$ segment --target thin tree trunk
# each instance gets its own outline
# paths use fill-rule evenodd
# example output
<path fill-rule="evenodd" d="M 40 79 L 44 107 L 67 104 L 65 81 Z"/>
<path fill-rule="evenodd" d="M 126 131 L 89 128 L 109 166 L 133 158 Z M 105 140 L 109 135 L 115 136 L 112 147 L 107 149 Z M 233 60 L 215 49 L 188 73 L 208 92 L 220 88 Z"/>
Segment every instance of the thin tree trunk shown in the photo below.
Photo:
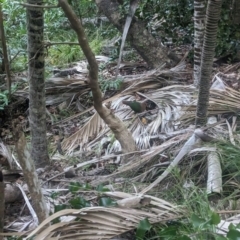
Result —
<path fill-rule="evenodd" d="M 203 43 L 204 36 L 205 18 L 206 14 L 205 9 L 205 0 L 194 0 L 194 72 L 193 76 L 194 80 L 194 85 L 197 86 L 199 85 L 200 70 L 201 62 L 201 58 Z"/>
<path fill-rule="evenodd" d="M 49 162 L 48 150 L 46 134 L 46 121 L 45 98 L 45 92 L 44 69 L 44 46 L 43 42 L 44 20 L 43 18 L 44 16 L 43 8 L 32 7 L 28 6 L 27 9 L 27 19 L 28 41 L 28 61 L 29 59 L 28 67 L 29 89 L 29 118 L 31 130 L 31 155 L 34 160 L 36 167 L 42 167 L 46 166 Z M 27 3 L 29 4 L 42 5 L 44 0 L 28 0 Z"/>
<path fill-rule="evenodd" d="M 210 88 L 213 59 L 214 58 L 216 42 L 217 37 L 218 23 L 220 16 L 221 10 L 222 0 L 209 0 L 208 2 L 206 20 L 206 25 L 204 37 L 203 49 L 201 62 L 200 79 L 198 99 L 196 118 L 195 123 L 197 127 L 206 124 L 207 120 L 207 114 L 209 102 L 209 94 Z"/>
<path fill-rule="evenodd" d="M 130 28 L 129 28 L 127 40 L 129 40 L 133 48 L 135 48 L 142 58 L 146 61 L 150 68 L 156 68 L 165 64 L 168 66 L 172 66 L 176 65 L 179 61 L 176 55 L 170 52 L 168 54 L 167 49 L 164 49 L 156 39 L 150 34 L 146 28 L 143 23 L 135 18 L 133 18 Z M 121 32 L 123 31 L 125 20 L 122 16 L 119 10 L 120 4 L 115 0 L 95 0 L 98 7 L 115 27 Z"/>
<path fill-rule="evenodd" d="M 4 184 L 2 171 L 0 168 L 0 194 L 1 192 L 0 199 L 0 232 L 3 233 L 4 225 L 4 212 L 5 208 L 4 193 L 5 184 Z M 4 236 L 0 236 L 0 240 L 3 240 L 4 238 Z"/>
<path fill-rule="evenodd" d="M 10 70 L 8 57 L 7 48 L 6 40 L 5 35 L 3 21 L 3 17 L 1 5 L 0 6 L 0 37 L 2 44 L 3 59 L 5 59 L 1 62 L 3 62 L 5 66 L 4 67 L 6 73 L 7 81 L 8 97 L 10 100 L 11 96 L 11 81 Z"/>
<path fill-rule="evenodd" d="M 32 204 L 37 216 L 39 223 L 43 222 L 48 216 L 48 211 L 44 197 L 42 193 L 42 190 L 39 183 L 37 174 L 36 173 L 33 159 L 31 157 L 30 152 L 27 145 L 26 139 L 22 130 L 21 129 L 21 125 L 17 122 L 19 121 L 14 121 L 16 122 L 13 122 L 14 135 L 16 150 L 18 157 L 19 161 L 23 171 L 24 177 L 27 183 L 29 191 L 31 195 L 32 200 Z"/>
<path fill-rule="evenodd" d="M 232 5 L 233 7 L 232 6 L 233 10 L 232 12 L 233 14 L 233 23 L 236 24 L 240 24 L 240 1 L 238 0 L 234 0 Z"/>
<path fill-rule="evenodd" d="M 102 105 L 102 93 L 99 87 L 98 80 L 98 65 L 96 61 L 95 57 L 88 43 L 87 38 L 85 35 L 84 30 L 81 23 L 72 9 L 69 5 L 66 0 L 59 0 L 59 4 L 62 8 L 64 12 L 71 24 L 73 28 L 77 34 L 78 40 L 83 52 L 86 57 L 90 67 L 89 70 L 89 85 L 92 91 L 94 104 L 94 107 L 100 116 L 105 122 L 115 135 L 116 139 L 120 142 L 122 149 L 123 153 L 136 151 L 136 145 L 134 140 L 131 134 L 120 119 L 113 114 L 111 110 L 107 108 Z"/>

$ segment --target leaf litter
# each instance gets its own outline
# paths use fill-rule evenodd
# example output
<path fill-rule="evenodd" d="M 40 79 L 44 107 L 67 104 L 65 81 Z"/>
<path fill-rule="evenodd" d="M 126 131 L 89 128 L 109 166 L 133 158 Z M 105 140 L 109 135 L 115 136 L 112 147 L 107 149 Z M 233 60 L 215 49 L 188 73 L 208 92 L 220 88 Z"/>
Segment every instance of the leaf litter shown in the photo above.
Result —
<path fill-rule="evenodd" d="M 126 154 L 121 153 L 121 146 L 91 105 L 91 94 L 88 86 L 86 65 L 82 63 L 76 63 L 77 73 L 66 77 L 52 77 L 46 81 L 46 99 L 47 109 L 51 109 L 48 120 L 51 124 L 48 134 L 53 149 L 51 157 L 53 164 L 47 169 L 37 170 L 49 208 L 54 213 L 54 206 L 66 203 L 75 195 L 68 189 L 70 182 L 77 182 L 82 186 L 78 191 L 92 205 L 78 210 L 68 209 L 57 212 L 37 227 L 28 237 L 38 234 L 36 239 L 46 239 L 60 233 L 62 239 L 69 237 L 81 239 L 107 239 L 134 229 L 140 220 L 147 217 L 151 223 L 164 222 L 170 219 L 181 218 L 185 212 L 182 207 L 163 200 L 164 192 L 177 184 L 173 173 L 177 167 L 192 179 L 193 185 L 208 186 L 208 192 L 222 192 L 222 183 L 211 178 L 216 170 L 221 176 L 221 167 L 217 148 L 207 148 L 204 144 L 209 137 L 213 141 L 229 141 L 238 146 L 240 138 L 238 133 L 239 93 L 238 85 L 234 79 L 239 79 L 238 75 L 229 73 L 229 71 L 239 69 L 238 65 L 214 76 L 210 95 L 209 118 L 216 117 L 207 129 L 194 130 L 194 120 L 197 98 L 196 90 L 193 86 L 186 83 L 185 79 L 188 72 L 185 65 L 182 61 L 177 67 L 169 70 L 156 69 L 139 74 L 122 76 L 122 85 L 115 95 L 110 95 L 111 90 L 105 91 L 103 101 L 126 125 L 132 133 L 138 147 L 139 151 Z M 110 208 L 100 207 L 97 201 L 99 192 L 95 190 L 100 185 L 106 186 L 107 190 L 100 194 L 115 200 L 116 205 Z M 7 230 L 16 231 L 25 231 L 34 226 L 30 224 L 30 219 L 22 221 L 19 216 L 14 223 L 9 221 Z M 125 101 L 147 101 L 147 107 L 145 112 L 136 114 L 128 107 L 121 103 Z M 16 159 L 14 152 L 2 143 L 1 148 L 1 156 L 12 165 L 12 158 Z M 69 117 L 58 116 L 65 107 L 72 113 L 78 108 L 79 112 Z M 15 96 L 26 98 L 28 89 L 16 91 Z M 113 71 L 105 71 L 108 81 L 114 81 Z M 59 218 L 60 222 L 44 229 L 54 218 Z M 208 168 L 210 172 L 207 178 L 207 162 L 211 164 L 215 164 Z M 58 196 L 54 198 L 50 195 L 54 192 L 58 192 Z M 108 59 L 99 57 L 103 62 L 107 64 Z M 90 185 L 90 190 L 83 187 L 86 183 Z M 82 221 L 75 221 L 80 217 Z M 1 129 L 4 140 L 5 135 Z M 120 67 L 124 72 L 124 66 Z"/>

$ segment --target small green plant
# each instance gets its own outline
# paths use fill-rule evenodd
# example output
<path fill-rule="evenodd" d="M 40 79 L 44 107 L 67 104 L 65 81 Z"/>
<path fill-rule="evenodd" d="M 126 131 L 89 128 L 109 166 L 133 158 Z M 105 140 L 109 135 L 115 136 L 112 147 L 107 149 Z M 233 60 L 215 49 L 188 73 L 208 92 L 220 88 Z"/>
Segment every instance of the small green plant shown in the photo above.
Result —
<path fill-rule="evenodd" d="M 227 231 L 226 237 L 217 233 L 216 232 L 217 226 L 220 222 L 220 217 L 218 213 L 210 211 L 208 216 L 204 218 L 200 217 L 199 214 L 193 214 L 188 221 L 184 220 L 172 221 L 167 222 L 165 225 L 160 225 L 156 226 L 150 224 L 147 219 L 140 221 L 136 233 L 136 239 L 141 240 L 161 239 L 164 240 L 204 240 L 208 239 L 215 240 L 239 240 L 240 236 L 240 224 L 236 225 L 230 224 L 228 228 L 228 233 Z M 148 236 L 145 235 L 148 234 Z"/>
<path fill-rule="evenodd" d="M 0 110 L 4 110 L 4 107 L 8 105 L 8 95 L 7 91 L 2 92 L 4 93 L 0 93 Z"/>
<path fill-rule="evenodd" d="M 140 221 L 137 227 L 136 232 L 136 239 L 138 240 L 142 240 L 144 237 L 146 233 L 146 232 L 150 230 L 152 226 L 149 222 L 148 219 L 144 219 Z"/>
<path fill-rule="evenodd" d="M 79 191 L 97 191 L 99 194 L 98 201 L 98 205 L 107 207 L 115 205 L 115 201 L 111 198 L 102 196 L 103 193 L 110 190 L 102 185 L 98 185 L 95 189 L 90 184 L 86 183 L 85 184 L 81 184 L 78 182 L 71 182 L 69 186 L 69 190 L 72 194 L 73 197 L 68 201 L 70 202 L 63 204 L 57 205 L 56 204 L 54 209 L 56 213 L 57 212 L 64 209 L 71 208 L 75 209 L 79 209 L 91 206 L 90 202 L 83 197 L 83 196 L 79 194 Z M 58 195 L 54 193 L 53 192 L 52 197 L 53 199 L 57 197 Z M 56 219 L 55 221 L 56 223 L 60 220 Z"/>
<path fill-rule="evenodd" d="M 4 90 L 3 92 L 0 92 L 0 110 L 4 110 L 4 109 L 9 103 L 9 94 L 8 90 Z M 17 84 L 13 84 L 11 88 L 11 92 L 13 93 L 17 90 L 18 86 Z"/>
<path fill-rule="evenodd" d="M 122 79 L 120 78 L 115 79 L 117 80 L 106 80 L 100 79 L 99 83 L 100 85 L 101 90 L 104 92 L 106 92 L 108 90 L 120 90 L 122 85 Z"/>

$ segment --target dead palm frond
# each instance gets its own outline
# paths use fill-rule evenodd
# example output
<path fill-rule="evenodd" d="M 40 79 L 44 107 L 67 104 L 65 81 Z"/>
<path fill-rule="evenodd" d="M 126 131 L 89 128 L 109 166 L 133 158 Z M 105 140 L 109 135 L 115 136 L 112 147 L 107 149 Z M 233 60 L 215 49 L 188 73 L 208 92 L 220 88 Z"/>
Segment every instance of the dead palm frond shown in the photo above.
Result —
<path fill-rule="evenodd" d="M 150 147 L 150 134 L 158 134 L 159 132 L 170 132 L 177 129 L 174 125 L 173 120 L 177 120 L 180 114 L 179 104 L 183 104 L 187 101 L 191 94 L 188 93 L 193 89 L 181 86 L 160 88 L 164 83 L 166 86 L 166 78 L 174 78 L 176 81 L 180 79 L 183 72 L 184 64 L 182 63 L 178 66 L 169 70 L 155 70 L 139 75 L 126 76 L 122 82 L 128 87 L 122 93 L 104 101 L 103 104 L 111 103 L 111 107 L 115 112 L 118 117 L 124 121 L 128 121 L 127 126 L 131 129 L 139 148 L 142 149 Z M 77 79 L 71 78 L 50 78 L 47 82 L 46 92 L 49 97 L 48 101 L 52 103 L 59 103 L 63 97 L 66 101 L 73 94 L 72 90 L 78 90 L 76 97 L 89 91 L 85 72 L 80 76 L 78 73 Z M 78 146 L 83 147 L 94 137 L 99 139 L 101 134 L 108 132 L 107 128 L 96 113 L 93 117 L 89 118 L 89 123 L 85 123 L 78 131 L 64 141 L 62 145 L 63 149 L 70 152 Z M 125 106 L 121 105 L 123 100 L 134 101 L 133 93 L 136 92 L 144 97 L 144 98 L 154 102 L 158 107 L 160 112 L 157 118 L 153 120 L 150 127 L 144 125 L 139 121 L 131 110 Z M 111 151 L 117 151 L 121 150 L 121 147 L 117 141 L 108 149 Z M 152 91 L 144 95 L 139 92 L 141 90 L 145 90 L 148 89 Z M 75 116 L 75 117 L 88 112 L 94 108 L 90 108 Z M 51 92 L 58 95 L 49 95 Z M 184 94 L 183 89 L 188 89 Z M 104 131 L 101 130 L 104 126 Z M 96 121 L 98 125 L 95 126 Z M 89 144 L 93 147 L 92 143 Z"/>
<path fill-rule="evenodd" d="M 161 133 L 167 133 L 172 132 L 178 129 L 178 122 L 183 113 L 182 106 L 191 103 L 195 88 L 193 86 L 189 86 L 173 85 L 175 86 L 170 86 L 159 89 L 152 90 L 145 94 L 138 92 L 139 95 L 155 103 L 158 107 L 155 119 L 151 120 L 150 124 L 145 124 L 140 120 L 142 115 L 137 115 L 128 107 L 122 104 L 122 100 L 132 101 L 136 99 L 131 95 L 119 95 L 108 100 L 105 100 L 111 102 L 111 109 L 113 109 L 118 117 L 122 120 L 127 122 L 126 124 L 131 132 L 139 149 L 145 149 L 150 147 L 150 142 L 151 136 Z M 94 132 L 95 139 L 99 139 L 102 134 L 103 122 L 100 122 L 99 115 L 97 119 L 96 114 L 95 117 L 90 118 L 88 122 L 78 131 L 70 137 L 64 140 L 63 145 L 63 149 L 67 149 L 71 151 L 80 145 L 81 148 L 84 145 L 93 147 L 93 143 L 90 141 L 89 145 L 87 145 Z M 121 151 L 121 146 L 116 140 L 108 150 L 108 154 L 114 151 Z M 104 125 L 105 133 L 108 132 L 108 127 Z M 95 126 L 96 119 L 98 122 L 99 126 Z"/>
<path fill-rule="evenodd" d="M 140 221 L 147 218 L 151 224 L 164 222 L 170 220 L 182 217 L 183 211 L 180 207 L 158 198 L 146 195 L 135 195 L 119 192 L 106 192 L 105 195 L 116 199 L 116 202 L 119 207 L 89 207 L 78 210 L 76 209 L 68 209 L 60 211 L 52 215 L 39 225 L 26 239 L 29 239 L 35 235 L 35 240 L 39 240 L 50 239 L 57 235 L 59 239 L 84 239 L 82 240 L 91 239 L 110 239 L 115 236 L 119 235 L 136 228 Z M 60 218 L 62 222 L 48 226 L 49 223 L 56 218 Z"/>
<path fill-rule="evenodd" d="M 143 153 L 133 155 L 128 157 L 128 162 L 122 165 L 118 168 L 118 171 L 111 174 L 103 177 L 101 181 L 105 182 L 105 180 L 109 180 L 117 177 L 122 175 L 124 173 L 125 176 L 131 176 L 131 178 L 137 179 L 142 182 L 143 178 L 138 176 L 142 173 L 139 173 L 138 170 L 143 169 L 145 173 L 149 169 L 149 165 L 151 169 L 151 167 L 159 158 L 159 154 L 163 153 L 163 152 L 172 148 L 177 144 L 179 144 L 183 141 L 184 141 L 189 137 L 189 133 L 187 133 L 174 137 L 158 146 L 154 147 L 153 147 L 146 152 L 141 152 Z M 98 183 L 99 185 L 99 181 L 98 179 L 95 183 L 93 180 L 92 184 L 94 185 Z M 144 178 L 146 177 L 144 174 Z"/>
<path fill-rule="evenodd" d="M 240 102 L 240 97 L 239 92 L 231 88 L 226 87 L 225 90 L 210 90 L 210 94 L 208 112 L 208 116 L 227 113 L 238 113 L 240 110 L 239 104 Z M 182 109 L 185 113 L 181 118 L 181 120 L 185 121 L 186 120 L 191 121 L 195 118 L 196 104 L 197 100 L 197 96 L 193 96 L 193 104 L 188 105 Z"/>
<path fill-rule="evenodd" d="M 185 72 L 186 74 L 185 68 L 185 64 L 186 63 L 182 62 L 175 67 L 171 69 L 166 69 L 162 70 L 160 69 L 156 69 L 149 71 L 148 71 L 142 74 L 129 76 L 129 75 L 125 76 L 123 82 L 125 89 L 122 93 L 125 94 L 130 94 L 134 92 L 138 92 L 142 90 L 153 89 L 158 89 L 164 86 L 171 84 L 171 85 L 176 84 L 177 84 L 183 79 Z M 171 79 L 170 81 L 168 80 Z"/>
<path fill-rule="evenodd" d="M 82 148 L 86 145 L 85 144 L 89 142 L 89 138 L 93 139 L 99 134 L 103 131 L 104 133 L 106 126 L 106 125 L 102 119 L 96 111 L 93 116 L 91 116 L 87 122 L 86 122 L 82 128 L 81 128 L 75 133 L 69 137 L 64 140 L 62 144 L 62 148 L 65 150 L 67 150 L 70 152 L 78 146 L 80 146 L 80 148 Z"/>

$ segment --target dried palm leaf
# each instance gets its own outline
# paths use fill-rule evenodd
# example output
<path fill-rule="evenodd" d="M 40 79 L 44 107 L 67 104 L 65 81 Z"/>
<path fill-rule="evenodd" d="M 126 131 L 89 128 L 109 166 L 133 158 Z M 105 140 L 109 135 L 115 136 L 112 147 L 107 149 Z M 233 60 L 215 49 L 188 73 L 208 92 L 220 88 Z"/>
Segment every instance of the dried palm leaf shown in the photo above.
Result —
<path fill-rule="evenodd" d="M 73 151 L 76 147 L 80 146 L 80 148 L 82 148 L 86 145 L 85 144 L 89 142 L 89 138 L 90 138 L 94 139 L 101 131 L 105 131 L 105 130 L 107 126 L 97 112 L 95 112 L 93 116 L 89 119 L 82 128 L 81 128 L 75 133 L 63 141 L 62 146 L 63 149 L 68 151 L 69 152 Z"/>
<path fill-rule="evenodd" d="M 186 133 L 179 136 L 174 137 L 158 146 L 154 147 L 153 147 L 146 152 L 141 152 L 144 154 L 140 154 L 139 153 L 137 157 L 136 154 L 131 158 L 129 155 L 128 159 L 129 161 L 118 168 L 118 171 L 111 174 L 103 177 L 102 180 L 103 182 L 112 178 L 114 178 L 122 174 L 123 173 L 127 174 L 128 172 L 131 176 L 131 178 L 135 177 L 137 173 L 137 170 L 141 168 L 145 169 L 144 171 L 148 170 L 143 166 L 145 166 L 155 160 L 156 155 L 158 160 L 158 154 L 159 154 L 179 143 L 185 140 L 189 137 L 189 133 Z M 96 182 L 92 182 L 93 186 Z M 99 185 L 99 180 L 98 183 Z"/>
<path fill-rule="evenodd" d="M 197 134 L 195 134 L 199 131 L 201 131 L 200 129 L 196 129 L 194 133 L 192 135 L 184 145 L 175 158 L 171 163 L 167 169 L 152 183 L 146 188 L 140 192 L 143 194 L 149 191 L 150 190 L 162 181 L 172 170 L 187 153 L 189 153 L 192 148 L 194 148 L 195 144 L 200 141 L 200 140 Z"/>
<path fill-rule="evenodd" d="M 145 149 L 150 147 L 150 138 L 149 134 L 146 133 L 145 128 L 146 128 L 143 124 L 139 119 L 140 118 L 136 118 L 132 124 L 131 125 L 129 129 L 132 133 L 132 135 L 136 143 L 140 150 L 141 149 Z"/>
<path fill-rule="evenodd" d="M 151 224 L 162 222 L 182 217 L 182 211 L 179 207 L 161 199 L 154 197 L 141 195 L 141 196 L 122 193 L 120 192 L 109 192 L 105 195 L 123 199 L 116 202 L 120 204 L 121 208 L 115 207 L 110 208 L 100 207 L 92 207 L 84 208 L 79 210 L 75 209 L 68 209 L 60 211 L 54 214 L 41 223 L 38 228 L 28 235 L 26 239 L 29 239 L 34 236 L 36 240 L 40 240 L 49 239 L 57 234 L 58 239 L 65 239 L 69 238 L 74 239 L 110 239 L 113 237 L 133 229 L 137 227 L 139 222 L 147 217 Z M 59 218 L 66 222 L 57 223 L 47 227 L 52 220 Z M 132 206 L 136 201 L 139 208 L 139 205 L 141 209 L 135 209 L 131 207 L 123 207 L 124 203 L 127 206 Z M 61 218 L 64 216 L 73 216 L 70 218 Z"/>
<path fill-rule="evenodd" d="M 210 94 L 208 112 L 208 116 L 226 113 L 236 113 L 240 111 L 239 105 L 240 99 L 239 92 L 233 89 L 226 86 L 219 76 L 215 76 L 216 81 L 212 84 L 212 86 L 210 90 Z M 192 103 L 183 108 L 186 114 L 184 114 L 181 118 L 181 120 L 186 122 L 188 121 L 192 121 L 195 117 L 196 108 L 197 104 L 197 95 L 193 95 L 193 99 Z"/>
<path fill-rule="evenodd" d="M 135 76 L 128 88 L 120 94 L 103 102 L 111 102 L 111 107 L 115 112 L 118 117 L 124 121 L 133 119 L 129 127 L 137 144 L 140 149 L 145 149 L 150 147 L 150 136 L 153 134 L 159 134 L 159 132 L 173 132 L 177 127 L 179 117 L 183 114 L 181 110 L 181 106 L 190 103 L 195 89 L 193 86 L 182 86 L 180 85 L 170 86 L 159 89 L 160 85 L 162 84 L 157 77 L 159 75 L 170 76 L 171 74 L 179 76 L 177 70 L 171 71 L 165 71 L 155 70 L 147 73 L 145 78 L 143 79 L 141 74 L 138 78 Z M 123 99 L 129 101 L 134 100 L 133 96 L 128 94 L 143 89 L 153 89 L 144 94 L 137 92 L 138 94 L 155 103 L 159 108 L 159 112 L 156 119 L 155 118 L 149 126 L 144 124 L 135 117 L 135 116 L 132 110 L 122 104 Z M 64 141 L 63 149 L 71 148 L 68 150 L 72 150 L 80 144 L 80 140 L 76 140 L 77 137 L 83 136 L 82 131 L 85 129 L 83 128 L 77 132 L 80 134 L 74 134 L 72 138 L 69 138 Z M 114 151 L 121 151 L 121 146 L 116 140 L 108 149 L 107 153 Z M 86 144 L 88 138 L 92 136 L 86 134 L 92 132 L 86 131 L 84 136 L 85 141 L 82 142 L 82 145 Z M 95 132 L 96 139 L 100 137 L 99 132 Z M 68 140 L 72 141 L 73 137 L 75 144 L 67 143 Z M 89 145 L 93 146 L 92 141 Z M 93 124 L 89 124 L 90 127 Z M 87 110 L 83 112 L 89 111 Z"/>

